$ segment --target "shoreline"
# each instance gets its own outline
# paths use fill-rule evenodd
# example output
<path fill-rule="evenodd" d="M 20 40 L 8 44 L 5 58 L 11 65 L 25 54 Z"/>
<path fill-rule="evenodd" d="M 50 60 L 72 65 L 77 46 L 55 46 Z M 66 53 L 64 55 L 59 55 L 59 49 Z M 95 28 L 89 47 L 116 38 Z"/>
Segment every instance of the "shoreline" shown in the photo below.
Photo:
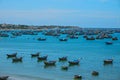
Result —
<path fill-rule="evenodd" d="M 25 75 L 13 74 L 4 74 L 0 73 L 0 76 L 9 76 L 7 80 L 52 80 L 54 79 L 49 79 L 38 77 L 31 76 L 29 75 Z"/>

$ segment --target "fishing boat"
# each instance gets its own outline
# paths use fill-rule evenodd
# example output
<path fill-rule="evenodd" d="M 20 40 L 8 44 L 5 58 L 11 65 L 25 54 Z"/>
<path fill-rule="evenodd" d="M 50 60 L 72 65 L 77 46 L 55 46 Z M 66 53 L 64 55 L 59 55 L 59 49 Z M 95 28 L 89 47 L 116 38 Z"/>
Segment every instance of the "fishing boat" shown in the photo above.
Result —
<path fill-rule="evenodd" d="M 109 41 L 104 43 L 108 44 L 106 45 L 110 45 L 113 44 L 113 43 Z"/>
<path fill-rule="evenodd" d="M 7 58 L 9 58 L 16 57 L 17 53 L 13 53 L 11 54 L 7 54 Z"/>
<path fill-rule="evenodd" d="M 0 80 L 8 80 L 8 77 L 10 76 L 0 76 Z"/>
<path fill-rule="evenodd" d="M 41 52 L 38 52 L 34 54 L 31 54 L 31 57 L 38 57 L 40 53 Z"/>
<path fill-rule="evenodd" d="M 90 37 L 86 37 L 86 40 L 94 40 L 96 39 L 92 36 Z"/>
<path fill-rule="evenodd" d="M 77 35 L 69 35 L 67 36 L 71 39 L 78 39 L 79 36 Z"/>
<path fill-rule="evenodd" d="M 50 66 L 55 65 L 56 61 L 44 61 L 44 63 L 46 66 Z"/>
<path fill-rule="evenodd" d="M 80 75 L 74 75 L 74 79 L 76 79 L 79 80 L 77 79 L 81 80 L 82 78 L 82 76 Z"/>
<path fill-rule="evenodd" d="M 61 69 L 64 70 L 68 70 L 68 66 L 62 66 Z"/>
<path fill-rule="evenodd" d="M 118 38 L 117 37 L 113 37 L 112 40 L 118 40 Z"/>
<path fill-rule="evenodd" d="M 41 57 L 37 57 L 38 61 L 43 60 L 47 60 L 47 57 L 49 56 L 43 56 Z"/>
<path fill-rule="evenodd" d="M 69 65 L 78 65 L 80 61 L 78 60 L 74 60 L 72 61 L 68 61 Z"/>
<path fill-rule="evenodd" d="M 59 41 L 67 41 L 69 39 L 65 38 L 60 38 Z"/>
<path fill-rule="evenodd" d="M 98 76 L 99 74 L 99 72 L 95 71 L 93 71 L 92 74 L 94 76 Z"/>
<path fill-rule="evenodd" d="M 61 57 L 60 56 L 59 61 L 67 61 L 67 56 L 63 56 L 65 57 Z"/>
<path fill-rule="evenodd" d="M 108 60 L 104 60 L 104 64 L 112 64 L 113 63 L 113 59 L 106 59 Z"/>
<path fill-rule="evenodd" d="M 22 62 L 22 57 L 17 58 L 17 57 L 13 58 L 12 60 L 13 64 L 15 62 Z"/>
<path fill-rule="evenodd" d="M 43 38 L 41 37 L 36 40 L 41 41 L 45 41 L 46 39 L 47 38 Z"/>

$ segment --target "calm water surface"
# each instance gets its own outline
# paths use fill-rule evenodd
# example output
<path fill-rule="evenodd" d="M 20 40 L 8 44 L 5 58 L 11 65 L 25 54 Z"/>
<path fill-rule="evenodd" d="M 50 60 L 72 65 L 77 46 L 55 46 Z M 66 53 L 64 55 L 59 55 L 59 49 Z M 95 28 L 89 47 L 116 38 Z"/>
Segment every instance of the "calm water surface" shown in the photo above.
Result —
<path fill-rule="evenodd" d="M 47 36 L 46 35 L 47 40 L 45 41 L 39 41 L 35 40 L 40 36 L 38 35 L 32 35 L 34 36 L 26 35 L 14 38 L 0 38 L 0 73 L 13 74 L 18 75 L 22 75 L 38 77 L 51 79 L 54 80 L 73 80 L 73 78 L 75 74 L 79 74 L 83 76 L 83 80 L 120 80 L 120 34 L 114 34 L 114 36 L 118 36 L 119 40 L 117 41 L 113 41 L 113 44 L 111 45 L 105 45 L 105 41 L 111 41 L 111 39 L 97 40 L 91 41 L 87 41 L 81 36 L 80 35 L 79 39 L 70 39 L 66 42 L 60 42 L 57 37 Z M 48 60 L 57 60 L 56 66 L 50 67 L 45 67 L 43 62 L 37 62 L 37 59 L 35 58 L 31 58 L 31 53 L 35 53 L 37 52 L 41 52 L 40 56 L 41 55 L 48 55 Z M 76 59 L 81 58 L 80 65 L 74 66 L 70 66 L 68 70 L 69 71 L 65 71 L 61 70 L 61 66 L 64 65 L 68 65 L 68 62 L 60 62 L 59 63 L 58 58 L 61 57 L 64 56 L 68 56 L 68 60 L 72 60 Z M 6 54 L 13 53 L 15 52 L 18 52 L 18 56 L 23 56 L 23 63 L 12 63 L 12 60 L 6 58 Z M 114 60 L 113 65 L 108 65 L 104 66 L 103 64 L 103 60 L 106 59 L 110 59 L 108 58 L 113 58 Z M 91 75 L 91 72 L 94 70 L 98 71 L 100 75 L 95 77 Z"/>

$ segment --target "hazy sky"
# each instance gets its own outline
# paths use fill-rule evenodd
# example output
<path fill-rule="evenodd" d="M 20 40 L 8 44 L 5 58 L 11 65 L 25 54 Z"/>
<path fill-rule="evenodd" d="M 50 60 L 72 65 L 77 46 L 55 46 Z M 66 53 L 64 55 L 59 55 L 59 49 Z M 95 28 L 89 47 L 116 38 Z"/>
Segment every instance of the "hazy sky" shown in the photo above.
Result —
<path fill-rule="evenodd" d="M 20 24 L 39 25 L 70 25 L 84 27 L 116 27 L 120 28 L 120 0 L 0 0 L 0 23 Z"/>

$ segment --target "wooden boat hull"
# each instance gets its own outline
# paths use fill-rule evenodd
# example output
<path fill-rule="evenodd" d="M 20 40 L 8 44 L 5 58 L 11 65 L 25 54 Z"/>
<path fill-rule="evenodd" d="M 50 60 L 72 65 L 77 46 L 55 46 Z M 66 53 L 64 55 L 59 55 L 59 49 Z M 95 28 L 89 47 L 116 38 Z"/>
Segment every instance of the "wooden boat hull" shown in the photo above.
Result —
<path fill-rule="evenodd" d="M 67 61 L 67 57 L 61 57 L 60 59 L 59 57 L 59 61 Z"/>
<path fill-rule="evenodd" d="M 109 60 L 104 60 L 104 64 L 113 64 L 113 60 L 111 59 L 107 59 Z"/>
<path fill-rule="evenodd" d="M 99 72 L 95 71 L 93 71 L 92 74 L 94 76 L 98 76 L 99 74 Z"/>
<path fill-rule="evenodd" d="M 74 79 L 82 79 L 82 76 L 80 75 L 74 75 Z"/>
<path fill-rule="evenodd" d="M 38 57 L 38 61 L 43 60 L 47 60 L 47 56 L 42 56 L 44 57 Z"/>
<path fill-rule="evenodd" d="M 9 76 L 0 76 L 0 80 L 7 80 Z"/>
<path fill-rule="evenodd" d="M 104 42 L 108 45 L 114 44 L 111 42 Z"/>
<path fill-rule="evenodd" d="M 67 41 L 69 39 L 59 39 L 59 41 Z"/>
<path fill-rule="evenodd" d="M 37 54 L 31 54 L 31 57 L 38 57 L 40 53 L 35 53 Z"/>
<path fill-rule="evenodd" d="M 13 58 L 12 60 L 13 64 L 15 62 L 22 62 L 22 57 L 18 58 Z"/>
<path fill-rule="evenodd" d="M 7 54 L 7 58 L 11 58 L 16 57 L 17 53 L 12 53 L 14 54 Z"/>
<path fill-rule="evenodd" d="M 68 66 L 62 66 L 61 69 L 64 70 L 68 70 Z"/>
<path fill-rule="evenodd" d="M 46 38 L 39 38 L 36 40 L 41 41 L 46 41 Z"/>
<path fill-rule="evenodd" d="M 79 65 L 79 61 L 68 61 L 69 65 Z"/>
<path fill-rule="evenodd" d="M 119 40 L 117 39 L 119 38 L 116 37 L 112 38 L 112 40 Z"/>
<path fill-rule="evenodd" d="M 50 66 L 55 65 L 56 61 L 44 61 L 44 63 L 46 66 Z"/>

